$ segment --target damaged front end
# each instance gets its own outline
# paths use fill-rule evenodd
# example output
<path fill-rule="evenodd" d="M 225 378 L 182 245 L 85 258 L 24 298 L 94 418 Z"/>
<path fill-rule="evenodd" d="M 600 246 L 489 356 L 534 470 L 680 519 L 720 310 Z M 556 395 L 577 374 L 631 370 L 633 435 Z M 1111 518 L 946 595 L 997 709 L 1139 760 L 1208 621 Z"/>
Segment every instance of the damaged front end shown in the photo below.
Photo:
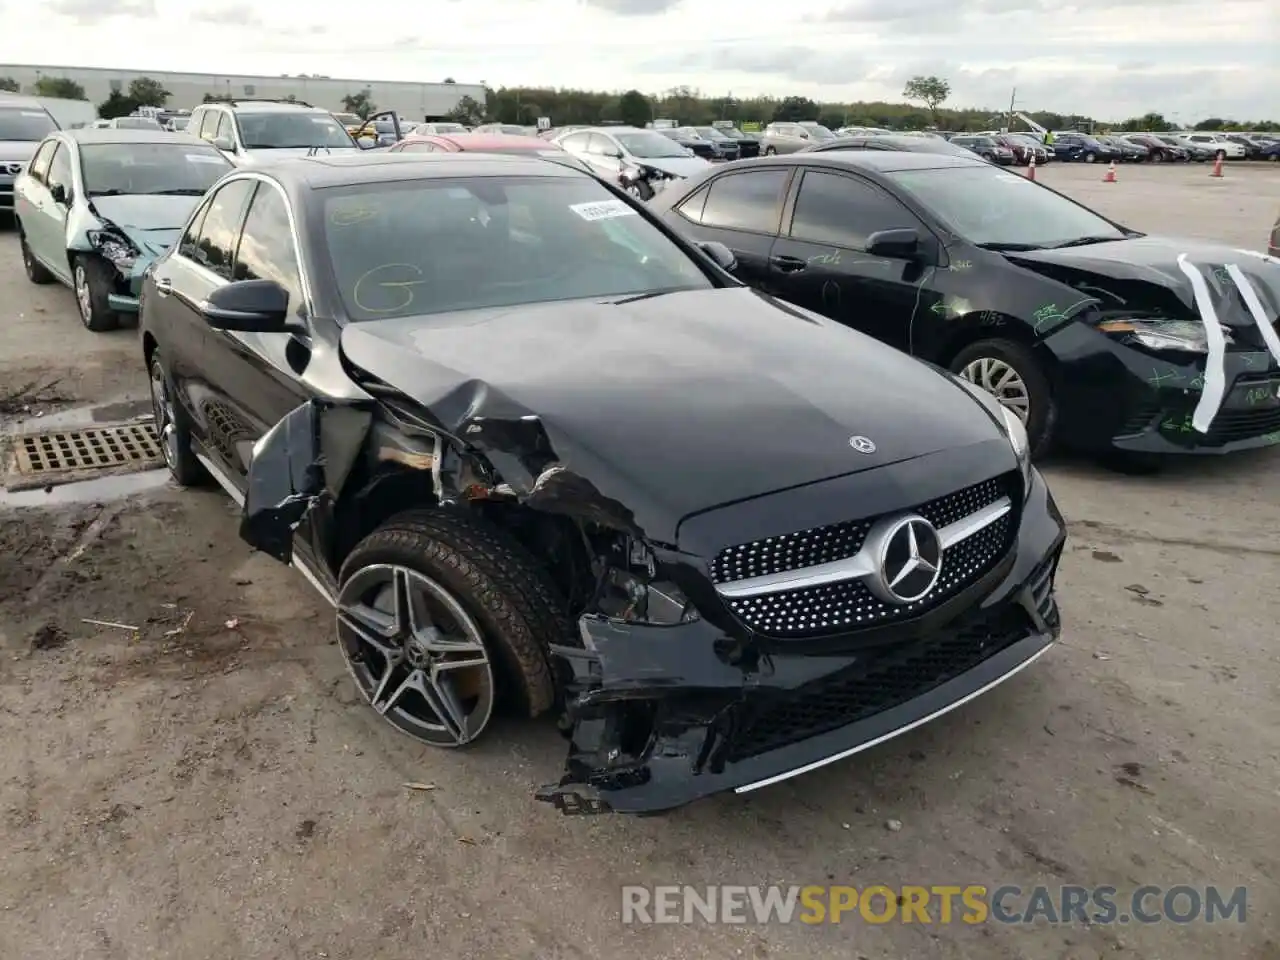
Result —
<path fill-rule="evenodd" d="M 125 231 L 108 221 L 104 221 L 101 227 L 84 231 L 82 242 L 72 245 L 69 249 L 95 253 L 114 269 L 114 284 L 107 296 L 109 308 L 120 313 L 138 313 L 143 277 L 155 257 L 143 251 L 142 245 L 132 240 Z"/>

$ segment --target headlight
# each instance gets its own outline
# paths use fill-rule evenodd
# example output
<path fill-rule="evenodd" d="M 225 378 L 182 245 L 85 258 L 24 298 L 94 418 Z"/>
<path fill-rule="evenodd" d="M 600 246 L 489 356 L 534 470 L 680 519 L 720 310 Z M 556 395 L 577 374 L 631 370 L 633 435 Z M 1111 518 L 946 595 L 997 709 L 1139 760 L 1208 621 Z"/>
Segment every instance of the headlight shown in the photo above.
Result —
<path fill-rule="evenodd" d="M 1123 341 L 1159 351 L 1176 351 L 1196 353 L 1207 353 L 1208 347 L 1206 334 L 1202 324 L 1190 321 L 1125 319 L 1105 321 L 1099 324 L 1097 329 Z M 1222 327 L 1225 342 L 1229 344 L 1234 342 L 1229 329 Z"/>
<path fill-rule="evenodd" d="M 670 626 L 700 620 L 698 612 L 674 583 L 661 579 L 659 569 L 651 551 L 643 543 L 632 541 L 626 548 L 627 555 L 625 568 L 618 557 L 606 571 L 596 604 L 600 612 L 611 619 L 624 622 L 660 626 Z"/>
<path fill-rule="evenodd" d="M 961 377 L 953 375 L 954 380 L 972 394 L 993 416 L 997 414 L 1014 453 L 1024 482 L 1024 494 L 1029 494 L 1031 461 L 1028 436 L 1024 425 L 1015 413 L 1003 405 L 992 395 L 975 384 Z"/>
<path fill-rule="evenodd" d="M 131 270 L 140 252 L 127 240 L 113 233 L 105 231 L 89 231 L 88 236 L 89 241 L 99 253 L 122 272 L 127 272 Z"/>

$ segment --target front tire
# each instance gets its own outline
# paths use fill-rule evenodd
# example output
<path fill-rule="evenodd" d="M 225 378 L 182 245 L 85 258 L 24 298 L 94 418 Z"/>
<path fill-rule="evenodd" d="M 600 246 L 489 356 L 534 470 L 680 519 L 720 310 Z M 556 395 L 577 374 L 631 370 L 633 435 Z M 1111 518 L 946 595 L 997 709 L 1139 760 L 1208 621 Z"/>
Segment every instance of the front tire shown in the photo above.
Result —
<path fill-rule="evenodd" d="M 1093 152 L 1087 152 L 1084 156 L 1085 162 L 1090 163 L 1094 163 L 1096 159 L 1096 154 Z"/>
<path fill-rule="evenodd" d="M 1051 447 L 1057 412 L 1050 381 L 1041 364 L 1027 346 L 1011 340 L 992 339 L 976 342 L 960 351 L 950 365 L 951 371 L 985 390 L 1021 419 L 1027 430 L 1030 451 L 1033 457 L 1044 455 Z"/>
<path fill-rule="evenodd" d="M 109 307 L 108 297 L 114 281 L 109 266 L 97 257 L 81 255 L 75 258 L 72 265 L 74 291 L 83 325 L 92 332 L 102 332 L 119 327 L 119 315 Z"/>
<path fill-rule="evenodd" d="M 646 182 L 642 180 L 628 182 L 624 189 L 630 196 L 642 202 L 646 202 L 655 196 L 654 189 Z"/>
<path fill-rule="evenodd" d="M 158 348 L 152 351 L 149 366 L 153 419 L 164 459 L 174 481 L 182 487 L 203 486 L 209 479 L 209 474 L 193 453 L 190 430 L 185 411 L 173 397 L 171 383 Z"/>
<path fill-rule="evenodd" d="M 34 256 L 28 245 L 26 237 L 19 224 L 19 232 L 20 248 L 25 274 L 30 282 L 37 285 L 46 285 L 53 282 L 55 278 Z"/>
<path fill-rule="evenodd" d="M 564 643 L 573 634 L 566 616 L 534 558 L 503 531 L 468 513 L 426 508 L 397 515 L 362 540 L 347 557 L 340 572 L 337 623 L 339 641 L 357 687 L 376 712 L 401 731 L 432 747 L 462 747 L 484 734 L 496 705 L 505 699 L 532 717 L 549 709 L 557 698 L 548 655 L 549 645 Z"/>

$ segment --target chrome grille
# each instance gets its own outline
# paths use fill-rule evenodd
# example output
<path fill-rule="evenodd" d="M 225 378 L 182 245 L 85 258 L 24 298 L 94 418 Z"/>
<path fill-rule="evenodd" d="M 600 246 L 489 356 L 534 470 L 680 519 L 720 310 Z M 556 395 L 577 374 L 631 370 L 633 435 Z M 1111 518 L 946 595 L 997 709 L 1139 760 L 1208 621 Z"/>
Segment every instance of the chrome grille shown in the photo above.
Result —
<path fill-rule="evenodd" d="M 845 580 L 829 584 L 738 598 L 725 598 L 728 608 L 754 631 L 780 639 L 798 639 L 894 623 L 914 616 L 955 594 L 990 571 L 1011 546 L 1016 521 L 1011 512 L 944 551 L 940 576 L 934 588 L 923 599 L 907 604 L 890 604 L 876 598 L 862 580 Z M 981 503 L 953 517 L 958 520 L 989 504 Z M 921 514 L 936 523 L 921 507 Z"/>
<path fill-rule="evenodd" d="M 851 557 L 859 552 L 876 516 L 805 530 L 734 546 L 720 551 L 711 565 L 711 577 L 714 583 L 722 584 L 760 576 L 782 573 Z M 1001 475 L 932 500 L 914 510 L 939 528 L 949 525 L 1009 495 L 1017 475 Z"/>

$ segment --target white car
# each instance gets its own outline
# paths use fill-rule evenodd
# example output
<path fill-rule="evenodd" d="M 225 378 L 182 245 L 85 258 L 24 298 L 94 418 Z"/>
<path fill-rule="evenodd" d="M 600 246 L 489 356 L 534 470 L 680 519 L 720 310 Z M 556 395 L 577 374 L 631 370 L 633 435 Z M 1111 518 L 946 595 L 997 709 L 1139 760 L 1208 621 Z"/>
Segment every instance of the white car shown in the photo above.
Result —
<path fill-rule="evenodd" d="M 646 130 L 625 126 L 576 128 L 553 138 L 552 142 L 584 161 L 596 175 L 620 185 L 642 199 L 648 199 L 647 192 L 640 184 L 646 182 L 654 193 L 667 186 L 669 182 L 698 175 L 711 166 L 709 161 L 697 156 L 656 130 Z"/>
<path fill-rule="evenodd" d="M 1245 147 L 1241 144 L 1226 139 L 1222 134 L 1197 132 L 1180 135 L 1193 142 L 1206 147 L 1215 151 L 1215 154 L 1225 159 L 1244 159 L 1246 155 Z"/>

